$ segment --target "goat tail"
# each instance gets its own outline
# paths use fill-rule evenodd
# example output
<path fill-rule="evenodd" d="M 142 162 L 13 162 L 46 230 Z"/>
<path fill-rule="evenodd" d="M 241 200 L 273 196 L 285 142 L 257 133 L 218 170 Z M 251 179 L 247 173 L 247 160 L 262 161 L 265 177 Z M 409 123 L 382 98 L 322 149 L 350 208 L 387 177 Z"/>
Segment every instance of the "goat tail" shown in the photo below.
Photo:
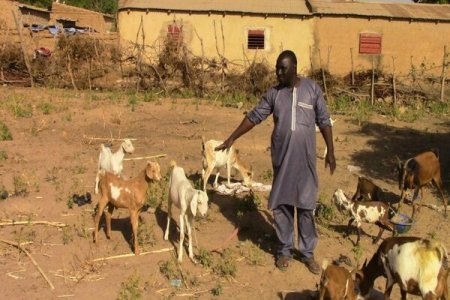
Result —
<path fill-rule="evenodd" d="M 106 172 L 105 170 L 101 169 L 99 170 L 98 171 L 96 177 L 95 188 L 94 192 L 96 193 L 94 194 L 98 194 L 99 193 L 99 189 L 100 183 L 102 179 Z"/>

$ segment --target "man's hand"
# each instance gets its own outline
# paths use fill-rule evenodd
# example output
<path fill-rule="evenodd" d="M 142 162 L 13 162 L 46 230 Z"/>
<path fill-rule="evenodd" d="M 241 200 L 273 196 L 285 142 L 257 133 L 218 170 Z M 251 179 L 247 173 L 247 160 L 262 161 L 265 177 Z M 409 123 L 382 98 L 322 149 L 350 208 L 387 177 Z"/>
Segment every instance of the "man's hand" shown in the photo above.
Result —
<path fill-rule="evenodd" d="M 334 171 L 336 168 L 336 163 L 334 155 L 334 153 L 330 152 L 329 151 L 326 155 L 325 160 L 325 168 L 330 167 L 330 174 L 333 175 Z"/>
<path fill-rule="evenodd" d="M 220 145 L 215 148 L 215 151 L 220 151 L 227 150 L 231 147 L 234 142 L 235 141 L 231 138 L 229 138 L 226 140 Z"/>

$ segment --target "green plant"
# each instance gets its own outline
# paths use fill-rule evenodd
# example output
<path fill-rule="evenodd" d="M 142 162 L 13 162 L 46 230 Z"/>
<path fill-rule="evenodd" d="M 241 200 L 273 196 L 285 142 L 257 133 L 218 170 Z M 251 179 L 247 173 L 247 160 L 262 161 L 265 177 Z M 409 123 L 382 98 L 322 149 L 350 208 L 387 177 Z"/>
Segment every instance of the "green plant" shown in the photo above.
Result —
<path fill-rule="evenodd" d="M 433 101 L 429 106 L 430 110 L 433 114 L 442 115 L 444 115 L 450 113 L 450 106 L 447 102 Z"/>
<path fill-rule="evenodd" d="M 8 155 L 6 151 L 4 150 L 0 150 L 0 161 L 8 159 Z"/>
<path fill-rule="evenodd" d="M 27 118 L 32 116 L 33 114 L 33 109 L 31 105 L 31 104 L 20 101 L 15 98 L 14 97 L 12 101 L 8 103 L 8 108 L 11 113 L 16 117 L 21 118 Z"/>
<path fill-rule="evenodd" d="M 66 226 L 62 228 L 62 240 L 64 245 L 68 244 L 68 243 L 73 241 L 73 236 L 72 229 L 68 226 Z"/>
<path fill-rule="evenodd" d="M 250 193 L 246 195 L 241 199 L 240 198 L 237 202 L 237 213 L 238 217 L 241 217 L 247 212 L 257 211 L 260 206 L 261 206 L 261 201 L 258 195 L 257 195 L 251 191 L 250 192 Z"/>
<path fill-rule="evenodd" d="M 200 247 L 199 253 L 197 257 L 198 262 L 203 266 L 203 267 L 208 268 L 212 266 L 212 262 L 213 256 L 211 251 L 201 248 Z"/>
<path fill-rule="evenodd" d="M 84 174 L 86 171 L 86 167 L 82 165 L 78 165 L 73 168 L 73 173 L 76 174 Z"/>
<path fill-rule="evenodd" d="M 214 296 L 219 296 L 223 293 L 223 289 L 220 283 L 217 283 L 216 286 L 211 289 L 211 294 Z"/>
<path fill-rule="evenodd" d="M 141 299 L 142 297 L 142 292 L 143 292 L 140 286 L 140 279 L 139 275 L 135 273 L 129 277 L 123 282 L 122 281 L 118 296 L 118 300 L 132 300 Z"/>
<path fill-rule="evenodd" d="M 13 139 L 11 134 L 7 126 L 1 121 L 0 122 L 0 141 L 12 140 Z"/>
<path fill-rule="evenodd" d="M 359 267 L 360 265 L 360 260 L 364 252 L 360 244 L 358 244 L 352 248 L 352 252 L 357 266 Z"/>
<path fill-rule="evenodd" d="M 263 181 L 267 182 L 271 182 L 273 178 L 273 173 L 272 169 L 267 169 L 262 173 L 261 177 L 263 180 Z"/>
<path fill-rule="evenodd" d="M 74 204 L 73 197 L 71 196 L 69 196 L 67 200 L 66 204 L 69 209 L 72 209 Z"/>
<path fill-rule="evenodd" d="M 264 265 L 264 253 L 262 249 L 256 245 L 251 242 L 248 241 L 243 243 L 240 246 L 240 252 L 243 257 L 245 257 L 246 261 L 249 265 Z"/>
<path fill-rule="evenodd" d="M 137 105 L 138 101 L 137 95 L 133 94 L 129 96 L 128 101 L 129 106 L 131 106 L 131 111 L 134 112 L 135 110 L 135 106 Z"/>
<path fill-rule="evenodd" d="M 222 254 L 222 255 L 219 261 L 213 267 L 213 272 L 217 275 L 222 277 L 229 276 L 235 277 L 237 269 L 236 264 L 229 249 L 226 249 Z"/>
<path fill-rule="evenodd" d="M 38 107 L 42 111 L 44 115 L 48 115 L 49 114 L 55 110 L 55 106 L 52 103 L 48 102 L 41 102 Z"/>
<path fill-rule="evenodd" d="M 28 184 L 23 176 L 14 175 L 13 178 L 14 194 L 18 196 L 27 196 L 29 193 L 28 188 Z"/>
<path fill-rule="evenodd" d="M 167 279 L 172 280 L 170 279 L 175 279 L 179 277 L 179 273 L 177 265 L 177 263 L 173 258 L 172 260 L 162 261 L 158 262 L 160 273 L 164 275 Z"/>

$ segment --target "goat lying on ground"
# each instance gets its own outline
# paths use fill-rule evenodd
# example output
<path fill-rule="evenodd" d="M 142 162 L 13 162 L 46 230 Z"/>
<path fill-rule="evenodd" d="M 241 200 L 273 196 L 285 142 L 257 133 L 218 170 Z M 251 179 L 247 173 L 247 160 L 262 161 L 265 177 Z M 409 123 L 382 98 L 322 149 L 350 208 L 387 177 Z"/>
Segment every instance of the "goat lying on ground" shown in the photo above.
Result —
<path fill-rule="evenodd" d="M 106 206 L 109 206 L 105 213 L 106 225 L 106 235 L 109 240 L 111 229 L 111 216 L 115 208 L 128 208 L 133 232 L 134 250 L 135 254 L 139 256 L 139 251 L 137 238 L 138 220 L 139 211 L 143 207 L 149 183 L 153 181 L 159 181 L 161 178 L 159 163 L 155 162 L 147 162 L 147 167 L 134 178 L 129 180 L 124 180 L 111 173 L 100 170 L 98 174 L 100 182 L 99 184 L 101 195 L 94 220 L 94 242 L 98 241 L 98 230 L 100 218 L 103 213 Z"/>
<path fill-rule="evenodd" d="M 340 300 L 344 299 L 349 300 L 365 300 L 359 293 L 358 287 L 358 283 L 352 277 L 352 273 L 343 267 L 332 265 L 328 265 L 328 261 L 324 260 L 322 264 L 322 272 L 320 281 L 319 296 L 319 300 L 329 299 L 330 300 Z"/>
<path fill-rule="evenodd" d="M 184 170 L 182 167 L 177 166 L 175 162 L 171 162 L 173 169 L 171 173 L 169 184 L 168 210 L 167 223 L 164 238 L 164 240 L 168 240 L 169 230 L 172 213 L 172 204 L 180 209 L 180 214 L 179 218 L 180 222 L 180 233 L 178 257 L 178 261 L 182 263 L 184 235 L 184 225 L 186 222 L 189 244 L 189 258 L 195 263 L 192 246 L 192 234 L 191 232 L 193 228 L 193 221 L 198 210 L 203 217 L 207 213 L 208 205 L 208 197 L 206 192 L 194 189 L 189 181 L 186 177 Z"/>
<path fill-rule="evenodd" d="M 112 153 L 110 148 L 103 145 L 101 145 L 101 150 L 99 154 L 98 171 L 102 170 L 112 173 L 119 176 L 122 172 L 123 168 L 123 158 L 126 153 L 130 153 L 130 154 L 134 152 L 134 147 L 129 139 L 125 139 L 122 143 L 119 149 L 114 153 Z M 98 186 L 99 182 L 98 172 L 97 173 L 95 185 L 95 194 L 98 194 L 99 190 Z"/>
<path fill-rule="evenodd" d="M 430 182 L 431 182 L 435 185 L 439 192 L 444 206 L 444 215 L 447 216 L 447 202 L 444 197 L 442 189 L 442 183 L 439 159 L 439 154 L 437 150 L 430 151 L 427 151 L 420 154 L 403 162 L 399 161 L 397 167 L 399 188 L 401 191 L 401 195 L 398 207 L 399 212 L 401 204 L 404 200 L 407 189 L 414 189 L 414 193 L 412 199 L 413 210 L 412 217 L 414 219 L 416 208 L 413 201 L 417 198 L 419 190 L 421 191 L 421 196 L 423 200 L 423 187 Z M 420 205 L 418 210 L 420 210 Z"/>
<path fill-rule="evenodd" d="M 380 230 L 377 236 L 373 241 L 373 243 L 377 243 L 381 237 L 384 230 L 392 230 L 389 220 L 389 206 L 382 202 L 376 201 L 360 202 L 354 201 L 346 196 L 341 189 L 337 189 L 333 196 L 333 200 L 340 211 L 342 208 L 350 212 L 351 218 L 348 224 L 348 231 L 352 223 L 356 221 L 357 233 L 357 239 L 356 244 L 359 244 L 360 238 L 360 228 L 362 222 L 369 223 L 373 223 L 379 226 Z"/>
<path fill-rule="evenodd" d="M 207 182 L 213 170 L 216 168 L 218 169 L 224 166 L 228 167 L 227 168 L 227 174 L 228 184 L 230 184 L 230 173 L 232 167 L 236 169 L 240 172 L 242 176 L 244 181 L 244 185 L 248 186 L 252 183 L 253 173 L 251 168 L 248 168 L 240 158 L 238 154 L 238 150 L 232 146 L 230 149 L 222 151 L 215 151 L 216 147 L 222 144 L 222 141 L 212 140 L 205 142 L 202 136 L 202 162 L 203 166 L 202 173 L 203 186 L 203 190 L 206 191 Z M 214 183 L 214 187 L 217 188 L 218 184 L 219 171 L 217 172 Z"/>
<path fill-rule="evenodd" d="M 361 292 L 364 296 L 368 295 L 374 284 L 374 282 L 379 276 L 383 276 L 387 278 L 384 299 L 389 299 L 394 284 L 398 283 L 400 287 L 402 300 L 406 300 L 406 293 L 418 295 L 427 300 L 436 299 L 448 300 L 448 287 L 447 280 L 449 271 L 448 266 L 448 255 L 444 245 L 437 241 L 431 241 L 415 237 L 390 237 L 383 241 L 369 262 L 365 262 L 361 272 L 357 272 L 360 279 L 360 286 Z"/>

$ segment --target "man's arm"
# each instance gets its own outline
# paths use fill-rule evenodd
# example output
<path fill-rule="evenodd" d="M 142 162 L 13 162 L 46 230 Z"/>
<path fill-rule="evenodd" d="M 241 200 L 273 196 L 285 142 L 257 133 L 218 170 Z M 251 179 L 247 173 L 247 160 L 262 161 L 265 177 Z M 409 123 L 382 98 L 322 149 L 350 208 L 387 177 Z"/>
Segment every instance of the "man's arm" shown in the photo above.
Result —
<path fill-rule="evenodd" d="M 244 118 L 241 123 L 227 139 L 220 145 L 215 148 L 215 151 L 219 151 L 223 150 L 228 149 L 231 147 L 235 140 L 236 140 L 241 136 L 250 130 L 256 125 L 247 118 L 249 117 L 244 117 Z"/>
<path fill-rule="evenodd" d="M 327 147 L 327 153 L 325 159 L 325 168 L 330 167 L 330 172 L 331 176 L 333 174 L 336 167 L 336 163 L 334 153 L 333 136 L 332 131 L 332 127 L 330 126 L 325 126 L 321 128 L 320 129 L 321 133 L 323 137 Z"/>

